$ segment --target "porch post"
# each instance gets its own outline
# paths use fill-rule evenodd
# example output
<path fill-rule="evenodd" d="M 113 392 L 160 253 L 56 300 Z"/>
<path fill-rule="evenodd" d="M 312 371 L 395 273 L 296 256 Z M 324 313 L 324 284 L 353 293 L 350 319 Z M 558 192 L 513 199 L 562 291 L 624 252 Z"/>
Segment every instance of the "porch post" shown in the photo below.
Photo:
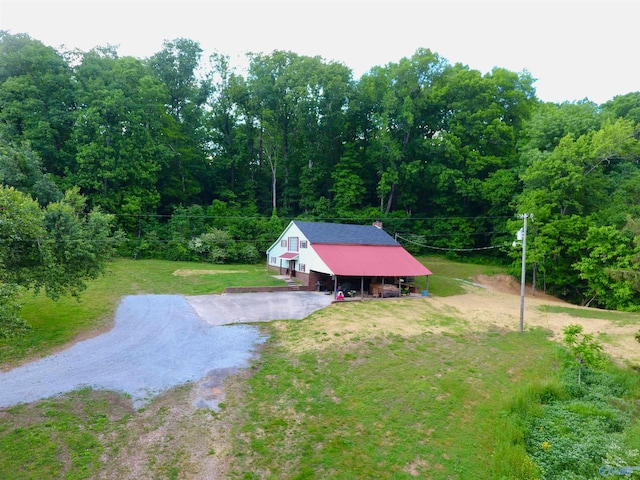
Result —
<path fill-rule="evenodd" d="M 361 277 L 361 297 L 363 300 L 364 296 L 364 277 Z"/>

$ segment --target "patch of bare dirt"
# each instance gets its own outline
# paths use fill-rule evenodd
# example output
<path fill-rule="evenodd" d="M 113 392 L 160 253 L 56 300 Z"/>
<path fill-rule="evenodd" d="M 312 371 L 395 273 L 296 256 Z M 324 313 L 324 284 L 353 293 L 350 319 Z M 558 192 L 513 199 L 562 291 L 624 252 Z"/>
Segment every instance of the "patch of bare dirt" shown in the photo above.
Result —
<path fill-rule="evenodd" d="M 525 290 L 524 315 L 524 328 L 541 327 L 551 331 L 554 339 L 561 343 L 563 328 L 571 324 L 579 324 L 583 326 L 585 333 L 594 334 L 597 338 L 600 333 L 606 335 L 606 339 L 603 343 L 604 350 L 614 360 L 624 364 L 640 365 L 640 346 L 633 336 L 638 330 L 638 325 L 624 324 L 624 313 L 619 313 L 621 322 L 595 318 L 580 317 L 579 310 L 591 310 L 587 308 L 575 306 L 539 291 L 532 292 L 531 287 L 527 286 Z M 478 276 L 472 280 L 479 286 L 465 286 L 466 294 L 436 299 L 438 301 L 459 309 L 463 314 L 463 318 L 477 324 L 487 324 L 510 330 L 518 330 L 520 319 L 520 283 L 515 279 L 506 275 L 497 275 L 493 276 Z M 576 315 L 552 312 L 547 307 L 556 305 L 576 310 Z"/>
<path fill-rule="evenodd" d="M 204 275 L 227 274 L 246 273 L 248 272 L 245 270 L 217 270 L 195 269 L 178 269 L 173 272 L 173 276 L 181 276 Z"/>
<path fill-rule="evenodd" d="M 479 275 L 472 278 L 472 281 L 477 284 L 495 291 L 510 294 L 515 294 L 520 295 L 521 291 L 521 283 L 514 277 L 504 274 L 490 275 Z M 531 285 L 527 284 L 525 287 L 525 299 L 530 297 L 551 302 L 568 305 L 567 303 L 553 296 L 545 294 L 544 292 L 537 289 L 533 290 Z"/>
<path fill-rule="evenodd" d="M 220 415 L 212 410 L 194 408 L 193 403 L 193 385 L 187 385 L 172 390 L 154 399 L 147 407 L 132 414 L 122 430 L 123 440 L 112 440 L 116 446 L 115 453 L 103 467 L 98 478 L 103 479 L 112 479 L 173 478 L 171 472 L 180 471 L 180 478 L 189 479 L 223 479 L 229 467 L 230 447 L 229 429 L 233 416 Z M 229 388 L 234 388 L 231 378 Z"/>

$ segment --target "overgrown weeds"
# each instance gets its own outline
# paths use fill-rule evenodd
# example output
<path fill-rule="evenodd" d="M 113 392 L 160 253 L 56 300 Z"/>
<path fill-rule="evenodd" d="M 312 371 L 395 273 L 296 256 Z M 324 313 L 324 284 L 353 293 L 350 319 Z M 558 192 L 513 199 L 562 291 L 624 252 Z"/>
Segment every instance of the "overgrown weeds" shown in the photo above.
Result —
<path fill-rule="evenodd" d="M 510 404 L 509 413 L 513 424 L 518 426 L 522 436 L 517 443 L 524 446 L 528 455 L 538 468 L 540 478 L 545 479 L 565 478 L 570 479 L 596 479 L 605 470 L 612 467 L 617 473 L 621 467 L 636 466 L 640 464 L 637 417 L 638 411 L 636 400 L 640 394 L 640 382 L 636 373 L 610 364 L 601 369 L 587 368 L 576 364 L 571 354 L 564 350 L 558 350 L 562 366 L 557 379 L 550 383 L 528 386 L 516 395 Z M 577 382 L 578 368 L 582 369 L 581 383 Z M 630 469 L 625 475 L 639 475 Z"/>

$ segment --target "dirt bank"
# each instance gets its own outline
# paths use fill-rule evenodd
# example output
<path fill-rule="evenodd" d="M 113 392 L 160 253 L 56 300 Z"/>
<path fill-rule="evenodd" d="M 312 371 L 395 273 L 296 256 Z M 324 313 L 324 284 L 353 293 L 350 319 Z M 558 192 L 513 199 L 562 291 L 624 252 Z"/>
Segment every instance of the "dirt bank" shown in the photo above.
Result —
<path fill-rule="evenodd" d="M 601 335 L 605 350 L 614 360 L 631 365 L 640 365 L 640 345 L 634 337 L 640 326 L 635 324 L 625 324 L 625 313 L 618 313 L 620 321 L 583 317 L 578 316 L 580 311 L 594 310 L 572 305 L 538 291 L 534 295 L 528 285 L 525 289 L 525 298 L 524 321 L 525 327 L 542 327 L 553 332 L 555 340 L 561 341 L 563 328 L 570 324 L 582 324 L 586 333 L 593 333 L 597 338 Z M 477 276 L 472 280 L 483 287 L 465 286 L 467 294 L 439 299 L 435 301 L 455 307 L 463 313 L 464 318 L 508 329 L 518 329 L 520 316 L 520 285 L 517 280 L 506 275 Z M 577 316 L 549 311 L 548 306 L 561 306 L 575 310 Z"/>

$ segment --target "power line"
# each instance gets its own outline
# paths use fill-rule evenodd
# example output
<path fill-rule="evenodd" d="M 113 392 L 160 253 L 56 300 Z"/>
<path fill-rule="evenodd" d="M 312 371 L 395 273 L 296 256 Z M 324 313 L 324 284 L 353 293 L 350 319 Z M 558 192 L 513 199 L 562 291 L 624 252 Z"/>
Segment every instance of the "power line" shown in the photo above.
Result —
<path fill-rule="evenodd" d="M 489 216 L 467 217 L 462 216 L 440 217 L 412 217 L 398 218 L 371 217 L 367 218 L 357 217 L 316 217 L 312 221 L 345 221 L 370 222 L 381 219 L 392 223 L 410 221 L 438 221 L 461 220 L 488 220 L 513 219 L 513 216 Z M 101 212 L 115 217 L 134 218 L 164 218 L 197 219 L 244 220 L 262 220 L 271 218 L 269 215 L 245 216 L 240 215 L 236 216 L 232 215 L 228 216 L 202 214 L 198 215 L 191 214 L 185 215 L 180 213 L 166 214 L 156 214 L 152 213 L 146 214 L 137 214 L 115 213 Z M 295 220 L 300 220 L 299 218 L 277 217 L 284 222 Z"/>
<path fill-rule="evenodd" d="M 400 238 L 405 241 L 420 246 L 420 247 L 443 251 L 463 252 L 478 251 L 488 250 L 501 248 L 512 245 L 506 243 L 502 245 L 468 248 L 449 248 L 439 247 L 423 244 L 407 238 L 403 237 L 400 235 L 396 234 L 396 238 Z"/>

